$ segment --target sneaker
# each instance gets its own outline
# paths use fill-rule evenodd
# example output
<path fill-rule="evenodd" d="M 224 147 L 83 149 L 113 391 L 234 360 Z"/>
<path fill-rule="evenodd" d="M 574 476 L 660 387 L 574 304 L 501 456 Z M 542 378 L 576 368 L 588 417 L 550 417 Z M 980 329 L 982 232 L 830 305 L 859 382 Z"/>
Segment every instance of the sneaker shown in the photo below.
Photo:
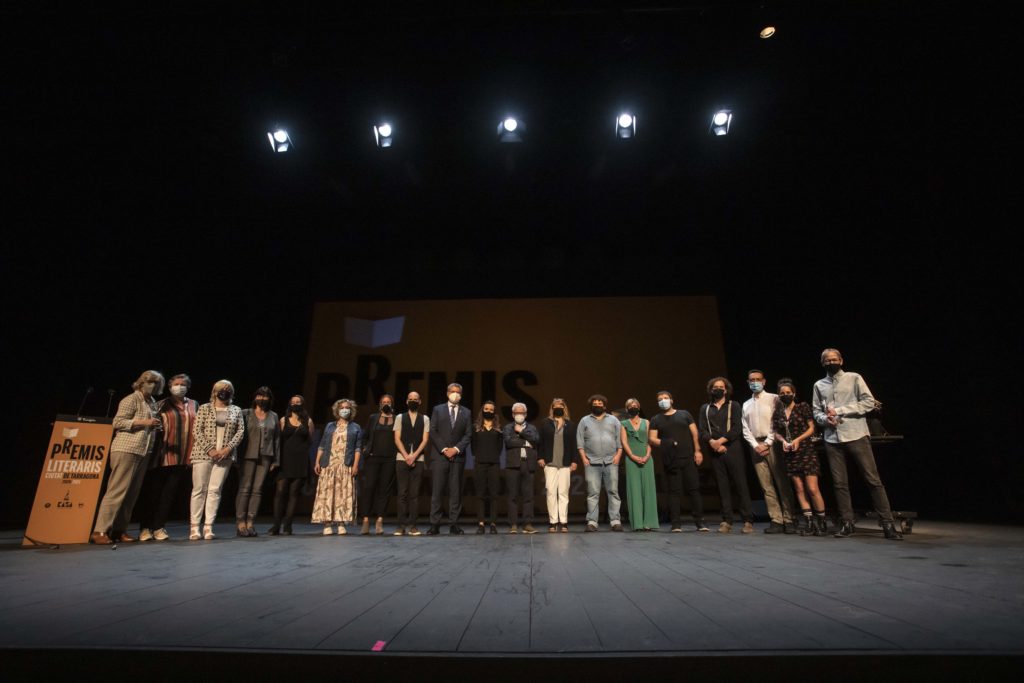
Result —
<path fill-rule="evenodd" d="M 205 525 L 203 529 L 203 540 L 214 540 L 217 536 L 214 534 L 212 525 Z"/>
<path fill-rule="evenodd" d="M 518 529 L 517 525 L 513 524 L 514 525 L 511 525 L 509 530 L 508 533 L 511 534 L 518 534 Z"/>
<path fill-rule="evenodd" d="M 334 530 L 332 526 L 330 525 L 324 525 L 322 534 L 325 536 L 329 536 L 334 534 Z"/>
<path fill-rule="evenodd" d="M 718 529 L 719 533 L 727 534 L 731 533 L 732 525 L 729 521 L 722 521 L 720 524 Z"/>
<path fill-rule="evenodd" d="M 597 532 L 598 528 L 597 524 L 591 523 L 587 523 L 586 527 L 585 528 L 585 532 Z"/>
<path fill-rule="evenodd" d="M 853 522 L 844 520 L 838 530 L 832 535 L 836 538 L 848 538 L 855 534 L 855 526 Z"/>
<path fill-rule="evenodd" d="M 536 533 L 536 529 L 534 528 L 532 524 L 529 523 L 525 525 L 523 529 L 523 533 L 528 534 L 534 534 Z"/>
<path fill-rule="evenodd" d="M 672 525 L 671 532 L 676 533 L 680 533 L 683 531 L 682 530 L 681 526 L 676 525 Z"/>
<path fill-rule="evenodd" d="M 153 539 L 153 534 L 150 529 L 146 528 L 147 529 L 141 529 L 140 533 L 138 538 L 139 542 L 145 542 Z"/>
<path fill-rule="evenodd" d="M 190 530 L 189 541 L 196 541 L 201 539 L 201 537 L 198 526 L 190 526 Z"/>
<path fill-rule="evenodd" d="M 406 535 L 406 532 L 405 527 L 400 525 L 396 529 L 393 533 L 393 536 L 402 536 Z"/>
<path fill-rule="evenodd" d="M 414 525 L 415 526 L 410 527 L 406 533 L 410 536 L 420 536 L 422 532 Z"/>
<path fill-rule="evenodd" d="M 346 526 L 344 523 L 338 525 L 337 535 L 347 535 L 347 528 Z"/>
<path fill-rule="evenodd" d="M 153 539 L 160 541 L 164 541 L 169 539 L 169 535 L 165 528 L 160 528 L 153 532 Z"/>
<path fill-rule="evenodd" d="M 742 534 L 748 534 L 753 533 L 754 529 L 751 521 L 745 521 L 742 530 Z"/>
<path fill-rule="evenodd" d="M 699 532 L 709 532 L 710 530 L 709 529 L 703 521 L 696 523 L 696 530 Z"/>

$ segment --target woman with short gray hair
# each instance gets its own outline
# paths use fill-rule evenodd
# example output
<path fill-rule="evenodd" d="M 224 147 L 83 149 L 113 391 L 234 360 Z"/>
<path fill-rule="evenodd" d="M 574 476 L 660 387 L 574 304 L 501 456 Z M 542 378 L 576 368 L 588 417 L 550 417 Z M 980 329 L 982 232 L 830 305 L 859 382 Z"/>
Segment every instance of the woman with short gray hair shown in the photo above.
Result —
<path fill-rule="evenodd" d="M 133 542 L 138 540 L 127 533 L 128 524 L 142 485 L 148 457 L 154 446 L 156 433 L 160 428 L 161 422 L 157 415 L 157 406 L 154 397 L 163 393 L 165 381 L 161 373 L 154 370 L 146 370 L 132 385 L 133 392 L 120 401 L 113 423 L 115 434 L 110 450 L 110 474 L 105 495 L 100 505 L 91 539 L 92 543 L 104 545 L 119 542 Z"/>

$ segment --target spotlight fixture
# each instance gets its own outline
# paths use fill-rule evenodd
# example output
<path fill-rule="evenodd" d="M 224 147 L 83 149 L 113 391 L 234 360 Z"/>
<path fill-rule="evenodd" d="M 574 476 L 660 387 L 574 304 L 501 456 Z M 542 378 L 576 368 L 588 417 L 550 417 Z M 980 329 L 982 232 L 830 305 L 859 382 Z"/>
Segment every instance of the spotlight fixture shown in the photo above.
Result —
<path fill-rule="evenodd" d="M 513 143 L 522 142 L 526 126 L 524 122 L 520 121 L 513 117 L 507 117 L 498 124 L 497 133 L 499 141 L 503 143 Z"/>
<path fill-rule="evenodd" d="M 615 128 L 616 137 L 623 139 L 628 139 L 636 136 L 636 117 L 629 113 L 622 113 L 617 118 Z"/>
<path fill-rule="evenodd" d="M 293 145 L 293 144 L 287 131 L 281 128 L 277 128 L 272 132 L 267 133 L 272 149 L 275 153 L 283 153 L 288 151 Z"/>
<path fill-rule="evenodd" d="M 393 142 L 393 129 L 391 125 L 385 122 L 374 126 L 374 133 L 376 142 L 378 147 L 383 149 L 392 146 Z"/>
<path fill-rule="evenodd" d="M 712 116 L 711 131 L 715 136 L 723 136 L 728 134 L 731 125 L 731 121 L 733 116 L 731 110 L 720 110 Z"/>
<path fill-rule="evenodd" d="M 776 31 L 776 26 L 768 25 L 761 29 L 759 34 L 761 39 L 765 39 L 766 40 L 771 38 L 775 35 Z"/>

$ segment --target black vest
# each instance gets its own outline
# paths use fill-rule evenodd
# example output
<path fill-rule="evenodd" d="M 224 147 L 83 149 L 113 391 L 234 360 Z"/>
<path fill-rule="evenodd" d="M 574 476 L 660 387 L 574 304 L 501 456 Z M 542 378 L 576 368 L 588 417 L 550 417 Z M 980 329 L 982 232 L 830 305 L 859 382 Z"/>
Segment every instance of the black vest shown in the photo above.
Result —
<path fill-rule="evenodd" d="M 418 414 L 415 423 L 410 420 L 408 412 L 402 415 L 401 437 L 403 444 L 406 448 L 406 452 L 410 454 L 416 450 L 422 442 L 424 434 L 424 418 L 422 414 Z"/>

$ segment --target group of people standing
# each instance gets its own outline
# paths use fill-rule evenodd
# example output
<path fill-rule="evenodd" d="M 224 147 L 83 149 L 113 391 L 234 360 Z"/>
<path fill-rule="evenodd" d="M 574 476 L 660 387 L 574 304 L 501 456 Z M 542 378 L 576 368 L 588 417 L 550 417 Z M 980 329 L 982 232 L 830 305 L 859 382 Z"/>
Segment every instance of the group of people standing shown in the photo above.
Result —
<path fill-rule="evenodd" d="M 818 485 L 820 465 L 813 439 L 821 428 L 841 521 L 833 536 L 845 539 L 855 531 L 846 460 L 849 455 L 862 472 L 887 539 L 902 539 L 875 465 L 865 418 L 877 405 L 861 375 L 843 370 L 840 351 L 826 348 L 820 358 L 827 375 L 814 385 L 812 403 L 798 402 L 793 381 L 779 380 L 776 394 L 766 391 L 766 376 L 758 369 L 746 373 L 751 397 L 740 406 L 726 377 L 714 377 L 707 383 L 708 401 L 694 415 L 675 407 L 671 391 L 656 393 L 658 413 L 648 421 L 637 398 L 627 398 L 621 417 L 609 412 L 608 398 L 597 393 L 588 399 L 589 414 L 574 424 L 564 399 L 554 398 L 539 425 L 528 423 L 525 404 L 512 405 L 512 422 L 503 425 L 495 401 L 484 401 L 475 417 L 461 404 L 462 386 L 455 382 L 447 387 L 447 400 L 424 415 L 420 394 L 412 390 L 405 398 L 405 412 L 398 413 L 394 396 L 383 394 L 364 431 L 357 421 L 358 405 L 348 398 L 337 401 L 318 441 L 303 396 L 291 396 L 284 417 L 274 413 L 271 389 L 260 386 L 247 410 L 234 405 L 234 387 L 227 379 L 215 383 L 209 401 L 200 406 L 187 395 L 192 383 L 186 374 L 171 377 L 169 397 L 157 403 L 165 378 L 155 370 L 143 373 L 118 408 L 110 457 L 111 473 L 91 539 L 95 544 L 167 539 L 166 522 L 177 485 L 191 467 L 190 540 L 212 539 L 223 486 L 232 463 L 237 466 L 236 535 L 257 536 L 254 524 L 266 478 L 275 472 L 274 520 L 268 534 L 291 534 L 296 503 L 307 479 L 314 444 L 313 470 L 318 476 L 312 518 L 325 535 L 344 534 L 359 521 L 361 534 L 384 534 L 383 519 L 391 491 L 397 487 L 397 536 L 417 534 L 418 499 L 424 471 L 431 470 L 431 499 L 427 535 L 438 535 L 445 517 L 451 534 L 461 535 L 463 475 L 469 450 L 475 461 L 473 478 L 478 499 L 476 534 L 496 533 L 500 480 L 505 480 L 509 533 L 535 533 L 533 492 L 536 469 L 544 471 L 549 533 L 567 533 L 570 478 L 582 466 L 587 488 L 586 532 L 598 531 L 600 490 L 605 489 L 611 530 L 622 531 L 619 470 L 624 459 L 630 527 L 635 531 L 657 530 L 659 523 L 653 459 L 657 453 L 667 481 L 670 530 L 682 532 L 682 498 L 685 489 L 696 529 L 707 533 L 697 467 L 710 458 L 723 505 L 719 533 L 731 533 L 736 522 L 732 493 L 736 494 L 743 534 L 754 530 L 744 448 L 748 448 L 771 520 L 764 533 L 826 535 L 825 505 Z M 136 540 L 126 529 L 141 493 L 140 535 Z"/>

